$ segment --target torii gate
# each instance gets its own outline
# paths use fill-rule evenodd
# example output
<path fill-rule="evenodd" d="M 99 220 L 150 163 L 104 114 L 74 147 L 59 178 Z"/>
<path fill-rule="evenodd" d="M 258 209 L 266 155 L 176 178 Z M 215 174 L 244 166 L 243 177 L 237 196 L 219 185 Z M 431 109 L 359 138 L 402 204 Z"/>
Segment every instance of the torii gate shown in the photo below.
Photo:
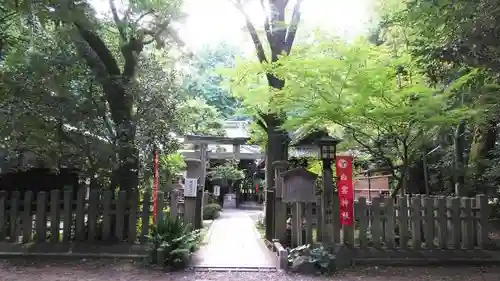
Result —
<path fill-rule="evenodd" d="M 203 191 L 205 187 L 205 180 L 207 173 L 207 165 L 210 159 L 232 159 L 241 160 L 239 159 L 254 160 L 262 159 L 266 156 L 261 153 L 249 153 L 241 152 L 241 146 L 246 144 L 250 138 L 242 137 L 231 138 L 227 137 L 214 136 L 186 135 L 184 138 L 184 144 L 191 144 L 195 145 L 195 149 L 190 151 L 184 150 L 179 151 L 184 157 L 186 164 L 186 178 L 198 178 L 198 189 Z M 202 225 L 202 206 L 204 193 L 202 191 L 199 200 L 185 199 L 185 216 L 192 217 L 195 227 Z M 217 152 L 209 151 L 209 145 L 232 145 L 232 151 L 228 152 Z M 200 201 L 197 205 L 196 201 Z M 194 209 L 194 212 L 189 211 Z"/>

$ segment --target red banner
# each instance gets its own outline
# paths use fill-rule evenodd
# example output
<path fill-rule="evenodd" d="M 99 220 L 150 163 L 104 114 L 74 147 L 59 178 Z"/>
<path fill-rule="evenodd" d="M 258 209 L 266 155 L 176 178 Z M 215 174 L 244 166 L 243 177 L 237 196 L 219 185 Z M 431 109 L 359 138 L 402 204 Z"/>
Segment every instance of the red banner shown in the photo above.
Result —
<path fill-rule="evenodd" d="M 255 188 L 256 193 L 260 192 L 259 191 L 259 185 L 260 184 L 256 183 Z"/>
<path fill-rule="evenodd" d="M 339 202 L 340 214 L 340 221 L 341 225 L 349 226 L 353 225 L 354 219 L 354 203 L 353 174 L 353 168 L 352 166 L 353 160 L 352 156 L 336 156 L 336 173 L 338 181 L 337 182 Z"/>
<path fill-rule="evenodd" d="M 153 185 L 154 183 L 153 190 L 153 219 L 154 223 L 156 223 L 156 219 L 157 197 L 158 187 L 159 183 L 158 164 L 159 160 L 158 159 L 158 154 L 156 150 L 154 150 L 153 171 L 154 180 Z"/>

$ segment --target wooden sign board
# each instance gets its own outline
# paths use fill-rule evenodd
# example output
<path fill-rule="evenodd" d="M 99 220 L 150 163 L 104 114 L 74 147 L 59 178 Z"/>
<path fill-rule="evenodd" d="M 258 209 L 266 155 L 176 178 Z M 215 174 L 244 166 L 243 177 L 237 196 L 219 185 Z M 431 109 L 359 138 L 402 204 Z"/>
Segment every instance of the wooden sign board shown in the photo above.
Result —
<path fill-rule="evenodd" d="M 283 179 L 284 187 L 283 192 L 283 196 L 282 201 L 288 203 L 295 203 L 300 202 L 313 203 L 317 201 L 316 194 L 316 190 L 315 183 L 317 175 L 302 168 L 296 168 L 279 174 Z"/>
<path fill-rule="evenodd" d="M 197 179 L 195 178 L 187 178 L 185 179 L 184 192 L 184 197 L 196 197 L 197 195 Z"/>

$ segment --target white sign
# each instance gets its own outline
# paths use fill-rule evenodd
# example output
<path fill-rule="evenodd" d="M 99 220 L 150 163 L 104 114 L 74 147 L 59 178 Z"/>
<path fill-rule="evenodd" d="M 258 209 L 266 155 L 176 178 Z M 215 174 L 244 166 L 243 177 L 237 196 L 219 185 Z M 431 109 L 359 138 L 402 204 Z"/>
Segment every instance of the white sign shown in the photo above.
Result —
<path fill-rule="evenodd" d="M 185 179 L 184 192 L 184 196 L 187 197 L 196 197 L 197 195 L 197 179 L 195 178 L 187 178 Z"/>
<path fill-rule="evenodd" d="M 220 186 L 216 185 L 213 187 L 213 192 L 215 196 L 220 196 Z"/>

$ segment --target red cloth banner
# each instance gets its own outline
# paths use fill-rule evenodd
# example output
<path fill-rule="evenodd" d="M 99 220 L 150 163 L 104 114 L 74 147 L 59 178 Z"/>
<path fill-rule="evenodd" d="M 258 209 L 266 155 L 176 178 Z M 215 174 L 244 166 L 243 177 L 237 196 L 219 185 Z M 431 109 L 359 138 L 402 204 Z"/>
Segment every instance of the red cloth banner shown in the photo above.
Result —
<path fill-rule="evenodd" d="M 155 149 L 153 153 L 154 158 L 153 163 L 153 172 L 154 180 L 153 185 L 154 183 L 153 190 L 153 220 L 155 224 L 156 222 L 156 217 L 157 199 L 157 195 L 159 182 L 158 165 L 159 163 L 157 150 Z"/>
<path fill-rule="evenodd" d="M 341 225 L 349 226 L 353 225 L 354 219 L 354 200 L 353 175 L 353 169 L 352 165 L 353 161 L 353 156 L 336 156 L 336 169 L 338 193 L 339 200 L 340 216 L 340 221 Z"/>
<path fill-rule="evenodd" d="M 256 193 L 260 192 L 259 191 L 259 185 L 260 184 L 256 183 L 255 188 Z"/>

